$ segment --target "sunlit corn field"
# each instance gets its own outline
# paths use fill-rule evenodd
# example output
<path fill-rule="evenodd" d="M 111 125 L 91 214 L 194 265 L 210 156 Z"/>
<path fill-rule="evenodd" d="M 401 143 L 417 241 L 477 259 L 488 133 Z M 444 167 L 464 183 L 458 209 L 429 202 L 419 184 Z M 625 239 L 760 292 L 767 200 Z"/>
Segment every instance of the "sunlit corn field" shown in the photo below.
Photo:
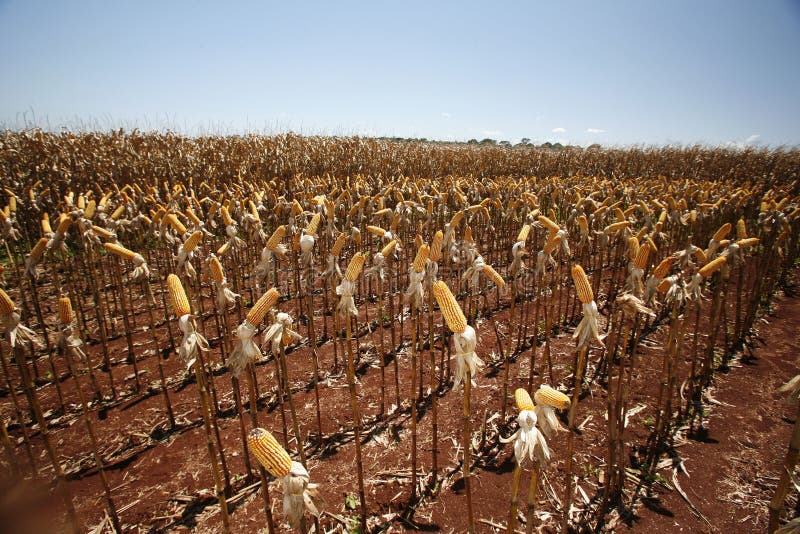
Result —
<path fill-rule="evenodd" d="M 676 443 L 704 429 L 710 387 L 750 348 L 754 328 L 795 273 L 800 213 L 800 152 L 793 150 L 737 150 L 702 148 L 551 149 L 298 136 L 188 137 L 167 133 L 52 134 L 30 131 L 0 134 L 2 380 L 0 384 L 0 522 L 14 532 L 163 532 L 186 528 L 200 532 L 518 532 L 621 531 L 658 484 L 668 485 L 678 471 Z M 772 530 L 793 517 L 796 497 L 791 477 L 800 447 L 800 431 L 795 430 L 784 469 L 764 489 L 772 503 L 756 508 L 747 529 Z M 800 378 L 783 389 L 796 405 Z"/>

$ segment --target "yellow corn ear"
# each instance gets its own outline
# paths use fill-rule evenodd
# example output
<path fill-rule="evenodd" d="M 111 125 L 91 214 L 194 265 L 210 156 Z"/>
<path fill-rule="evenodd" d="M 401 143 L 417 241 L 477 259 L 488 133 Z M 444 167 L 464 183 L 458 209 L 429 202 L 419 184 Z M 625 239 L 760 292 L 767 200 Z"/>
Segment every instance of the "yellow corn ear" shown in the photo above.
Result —
<path fill-rule="evenodd" d="M 630 222 L 628 221 L 619 221 L 621 222 L 617 222 L 610 224 L 607 228 L 608 232 L 615 232 L 621 230 L 630 226 Z"/>
<path fill-rule="evenodd" d="M 428 258 L 430 250 L 428 246 L 423 243 L 418 249 L 417 253 L 413 262 L 413 267 L 416 272 L 419 273 L 423 272 Z"/>
<path fill-rule="evenodd" d="M 72 223 L 72 221 L 70 217 L 66 215 L 62 215 L 57 230 L 60 234 L 65 235 Z"/>
<path fill-rule="evenodd" d="M 47 248 L 48 242 L 48 238 L 43 237 L 35 244 L 30 253 L 30 257 L 35 260 L 39 260 L 44 254 Z"/>
<path fill-rule="evenodd" d="M 474 240 L 472 235 L 472 231 L 470 226 L 467 226 L 465 230 L 463 241 L 470 244 L 474 244 Z"/>
<path fill-rule="evenodd" d="M 622 211 L 621 208 L 617 207 L 614 210 L 615 217 L 616 217 L 618 222 L 626 221 L 626 217 L 625 212 Z"/>
<path fill-rule="evenodd" d="M 637 255 L 640 247 L 639 242 L 637 238 L 632 236 L 627 240 L 629 260 L 634 261 Z"/>
<path fill-rule="evenodd" d="M 248 447 L 259 462 L 271 475 L 277 478 L 283 478 L 291 471 L 292 460 L 285 450 L 267 430 L 260 428 L 255 428 L 248 434 Z"/>
<path fill-rule="evenodd" d="M 376 226 L 368 225 L 367 230 L 374 235 L 378 236 L 379 237 L 383 237 L 386 231 L 381 228 Z"/>
<path fill-rule="evenodd" d="M 259 325 L 263 320 L 267 313 L 278 301 L 280 297 L 280 294 L 276 288 L 272 287 L 265 294 L 260 297 L 247 314 L 246 318 L 249 323 L 255 326 Z"/>
<path fill-rule="evenodd" d="M 10 314 L 14 312 L 16 308 L 14 303 L 7 293 L 2 289 L 0 289 L 0 315 L 5 315 Z"/>
<path fill-rule="evenodd" d="M 393 253 L 395 249 L 398 241 L 393 239 L 383 247 L 381 251 L 381 255 L 385 258 L 387 258 Z"/>
<path fill-rule="evenodd" d="M 704 250 L 697 248 L 694 253 L 694 255 L 699 264 L 702 266 L 706 265 L 708 263 L 708 259 L 706 254 Z"/>
<path fill-rule="evenodd" d="M 176 214 L 170 213 L 165 216 L 167 221 L 172 227 L 179 235 L 183 235 L 188 231 L 184 225 L 178 218 Z"/>
<path fill-rule="evenodd" d="M 433 285 L 433 290 L 434 296 L 441 310 L 441 312 L 449 329 L 455 333 L 461 333 L 466 329 L 467 325 L 466 318 L 460 306 L 453 295 L 450 289 L 445 282 L 441 280 Z"/>
<path fill-rule="evenodd" d="M 705 278 L 709 277 L 711 275 L 720 269 L 727 261 L 725 257 L 721 256 L 708 263 L 699 270 L 699 274 Z"/>
<path fill-rule="evenodd" d="M 713 236 L 713 240 L 719 242 L 726 238 L 727 234 L 731 231 L 731 223 L 725 223 L 717 230 Z"/>
<path fill-rule="evenodd" d="M 583 304 L 591 303 L 594 299 L 594 297 L 592 289 L 588 279 L 581 265 L 576 265 L 572 267 L 571 272 L 578 296 L 580 300 Z"/>
<path fill-rule="evenodd" d="M 514 393 L 517 408 L 519 412 L 526 410 L 530 411 L 534 411 L 535 407 L 529 393 L 525 389 L 521 388 L 517 388 Z"/>
<path fill-rule="evenodd" d="M 759 243 L 759 238 L 753 237 L 751 238 L 747 238 L 738 240 L 736 243 L 739 247 L 744 247 L 753 246 Z"/>
<path fill-rule="evenodd" d="M 557 232 L 560 230 L 560 226 L 551 219 L 544 215 L 538 215 L 538 221 L 549 230 Z"/>
<path fill-rule="evenodd" d="M 112 214 L 110 218 L 113 220 L 117 220 L 122 214 L 123 213 L 125 208 L 124 205 L 119 205 Z"/>
<path fill-rule="evenodd" d="M 559 245 L 562 238 L 560 235 L 555 234 L 551 234 L 548 239 L 543 250 L 546 254 L 550 255 Z"/>
<path fill-rule="evenodd" d="M 183 246 L 185 252 L 190 253 L 195 249 L 202 239 L 203 235 L 202 231 L 196 231 L 190 235 L 184 243 Z"/>
<path fill-rule="evenodd" d="M 484 266 L 483 270 L 486 275 L 495 285 L 501 288 L 504 288 L 506 284 L 503 278 L 492 266 L 488 264 Z"/>
<path fill-rule="evenodd" d="M 535 393 L 534 398 L 537 404 L 545 404 L 558 409 L 568 409 L 571 403 L 570 398 L 565 394 L 543 383 Z"/>
<path fill-rule="evenodd" d="M 319 213 L 315 213 L 309 222 L 304 230 L 305 234 L 315 236 L 318 228 L 321 217 Z"/>
<path fill-rule="evenodd" d="M 190 314 L 191 310 L 188 299 L 180 279 L 174 273 L 167 276 L 167 282 L 169 297 L 175 313 L 178 317 Z"/>
<path fill-rule="evenodd" d="M 674 263 L 675 259 L 671 256 L 670 256 L 663 259 L 655 269 L 653 272 L 653 276 L 661 279 L 665 278 L 668 273 L 671 269 Z"/>
<path fill-rule="evenodd" d="M 271 250 L 274 250 L 278 246 L 285 235 L 286 231 L 286 227 L 283 225 L 279 225 L 274 231 L 266 243 L 266 247 Z"/>
<path fill-rule="evenodd" d="M 49 218 L 49 216 L 45 213 L 41 221 L 41 225 L 42 231 L 45 234 L 53 233 Z"/>
<path fill-rule="evenodd" d="M 58 299 L 58 311 L 59 319 L 62 324 L 71 324 L 73 316 L 73 312 L 70 298 L 65 296 Z"/>
<path fill-rule="evenodd" d="M 90 200 L 87 204 L 86 208 L 84 211 L 84 218 L 88 219 L 92 218 L 96 210 L 96 204 L 95 200 Z"/>
<path fill-rule="evenodd" d="M 133 260 L 135 253 L 123 246 L 116 243 L 104 243 L 104 247 L 107 251 L 127 260 Z"/>
<path fill-rule="evenodd" d="M 252 200 L 248 200 L 248 207 L 250 208 L 250 212 L 253 217 L 256 221 L 260 222 L 260 217 L 259 213 L 255 204 Z"/>
<path fill-rule="evenodd" d="M 747 238 L 746 224 L 743 218 L 740 218 L 737 223 L 737 228 L 736 226 L 737 234 L 737 238 L 740 240 Z"/>
<path fill-rule="evenodd" d="M 218 283 L 222 283 L 225 277 L 223 268 L 219 260 L 216 256 L 212 256 L 209 261 L 209 265 L 211 274 L 214 281 Z"/>
<path fill-rule="evenodd" d="M 635 257 L 634 262 L 635 267 L 639 269 L 644 269 L 646 266 L 648 261 L 651 248 L 650 249 L 650 244 L 646 242 L 646 243 L 639 248 Z"/>
<path fill-rule="evenodd" d="M 418 233 L 415 237 L 414 244 L 415 242 L 415 248 L 418 250 L 424 243 L 422 236 Z"/>
<path fill-rule="evenodd" d="M 343 232 L 340 232 L 338 236 L 331 249 L 331 254 L 338 257 L 341 253 L 346 242 L 347 235 Z"/>
<path fill-rule="evenodd" d="M 105 239 L 111 239 L 115 237 L 114 233 L 104 228 L 94 225 L 93 224 L 92 228 L 95 233 L 99 236 Z"/>
<path fill-rule="evenodd" d="M 530 225 L 526 224 L 525 223 L 521 229 L 517 237 L 517 242 L 525 242 L 527 239 L 529 235 L 530 231 Z"/>
<path fill-rule="evenodd" d="M 186 208 L 185 213 L 186 217 L 191 221 L 193 225 L 198 226 L 202 223 L 201 222 L 200 220 L 191 208 Z"/>
<path fill-rule="evenodd" d="M 362 271 L 365 259 L 364 255 L 360 252 L 357 252 L 352 258 L 347 267 L 345 274 L 345 279 L 351 282 L 355 282 L 358 277 Z"/>
<path fill-rule="evenodd" d="M 221 214 L 223 221 L 223 223 L 227 226 L 228 226 L 232 225 L 234 221 L 233 220 L 231 216 L 227 207 L 223 205 L 221 208 Z"/>
<path fill-rule="evenodd" d="M 431 261 L 438 262 L 441 258 L 442 254 L 443 236 L 443 232 L 440 230 L 435 233 L 430 248 L 429 257 Z"/>
<path fill-rule="evenodd" d="M 463 219 L 464 213 L 463 211 L 459 211 L 453 215 L 449 223 L 451 229 L 457 227 L 460 222 Z"/>

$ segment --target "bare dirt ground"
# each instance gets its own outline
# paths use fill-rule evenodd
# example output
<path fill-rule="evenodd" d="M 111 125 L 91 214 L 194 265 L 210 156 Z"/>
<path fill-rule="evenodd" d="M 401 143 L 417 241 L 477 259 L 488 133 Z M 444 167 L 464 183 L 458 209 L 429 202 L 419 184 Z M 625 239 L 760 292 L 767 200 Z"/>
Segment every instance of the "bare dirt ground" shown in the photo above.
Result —
<path fill-rule="evenodd" d="M 729 370 L 717 373 L 708 395 L 700 432 L 678 431 L 671 459 L 659 471 L 651 492 L 639 491 L 634 508 L 612 513 L 606 527 L 621 532 L 705 532 L 764 531 L 768 506 L 787 447 L 796 410 L 775 396 L 774 389 L 798 372 L 800 299 L 783 295 L 758 325 L 753 348 L 731 361 Z M 112 371 L 121 399 L 93 405 L 92 420 L 124 530 L 132 532 L 223 531 L 214 495 L 196 386 L 175 354 L 162 361 L 169 380 L 169 393 L 179 425 L 173 430 L 167 425 L 162 397 L 156 387 L 158 372 L 148 331 L 134 335 L 146 394 L 135 394 L 125 338 L 119 334 L 111 340 Z M 418 408 L 420 500 L 410 503 L 410 318 L 404 317 L 405 342 L 392 351 L 390 329 L 366 332 L 365 311 L 374 320 L 376 304 L 360 304 L 359 404 L 362 408 L 364 469 L 370 523 L 386 532 L 419 531 L 464 532 L 466 527 L 464 484 L 461 475 L 462 390 L 438 390 L 438 483 L 430 484 L 432 442 L 429 350 L 421 349 L 423 399 Z M 322 340 L 322 312 L 315 316 L 322 381 L 319 386 L 323 442 L 318 441 L 311 350 L 307 343 L 288 352 L 290 381 L 312 480 L 319 484 L 324 513 L 320 524 L 328 531 L 344 531 L 357 518 L 357 484 L 349 397 L 345 373 L 334 369 L 333 343 Z M 491 293 L 487 302 L 496 310 L 478 322 L 479 353 L 486 363 L 472 391 L 473 462 L 472 495 L 479 532 L 498 532 L 506 523 L 514 459 L 512 447 L 498 442 L 516 428 L 514 404 L 509 402 L 505 422 L 499 416 L 505 374 L 497 336 L 505 349 L 509 333 L 507 304 Z M 255 479 L 247 477 L 230 376 L 218 359 L 215 319 L 209 313 L 200 324 L 212 345 L 219 428 L 231 481 L 231 525 L 233 532 L 254 532 L 265 528 L 264 504 Z M 71 378 L 59 383 L 70 404 L 67 415 L 50 417 L 50 435 L 67 475 L 79 515 L 87 527 L 101 523 L 105 504 Z M 578 416 L 581 431 L 576 440 L 577 489 L 574 518 L 580 518 L 600 494 L 606 446 L 605 389 L 598 376 L 599 355 L 592 353 Z M 0 524 L 20 533 L 50 531 L 65 529 L 61 502 L 42 484 L 6 481 L 0 504 Z M 652 426 L 652 407 L 661 366 L 659 355 L 667 326 L 659 326 L 641 342 L 629 407 L 643 407 L 632 416 L 626 435 L 631 454 L 646 441 Z M 565 474 L 566 431 L 549 442 L 554 459 L 544 472 L 537 497 L 537 529 L 553 532 L 560 524 Z M 259 425 L 271 430 L 296 458 L 289 408 L 284 405 L 287 431 L 275 390 L 275 362 L 270 359 L 256 366 L 260 394 Z M 571 326 L 551 339 L 552 368 L 547 367 L 540 344 L 534 354 L 534 388 L 544 382 L 568 392 L 575 348 Z M 527 385 L 532 356 L 530 346 L 515 356 L 509 371 L 509 392 Z M 43 480 L 52 476 L 36 425 L 29 426 Z M 44 407 L 56 406 L 55 388 L 49 383 L 37 391 Z M 383 387 L 377 350 L 382 334 L 389 353 Z M 446 379 L 448 351 L 442 357 L 442 340 L 436 337 L 434 356 Z M 274 517 L 282 522 L 280 491 L 273 485 L 270 493 Z M 520 513 L 524 516 L 529 474 L 522 474 Z M 18 438 L 16 456 L 25 471 L 31 468 Z M 161 350 L 170 348 L 165 329 L 158 327 Z M 400 409 L 395 389 L 395 360 L 400 373 Z M 298 318 L 295 300 L 278 306 Z M 108 374 L 96 371 L 103 392 L 108 392 Z M 381 389 L 385 390 L 387 415 L 379 417 Z M 4 390 L 4 415 L 11 420 L 9 392 Z M 99 345 L 92 341 L 89 355 L 98 363 Z M 140 331 L 146 316 L 140 309 L 136 319 Z M 80 387 L 92 398 L 85 374 Z M 427 336 L 427 314 L 422 314 L 423 333 Z M 583 517 L 587 529 L 596 523 L 591 517 Z M 297 329 L 305 335 L 307 326 L 298 320 Z M 9 426 L 13 436 L 19 437 L 18 425 Z M 629 489 L 637 487 L 635 470 Z M 252 425 L 244 412 L 246 431 Z M 45 361 L 36 362 L 44 374 Z M 683 377 L 687 361 L 679 369 Z"/>

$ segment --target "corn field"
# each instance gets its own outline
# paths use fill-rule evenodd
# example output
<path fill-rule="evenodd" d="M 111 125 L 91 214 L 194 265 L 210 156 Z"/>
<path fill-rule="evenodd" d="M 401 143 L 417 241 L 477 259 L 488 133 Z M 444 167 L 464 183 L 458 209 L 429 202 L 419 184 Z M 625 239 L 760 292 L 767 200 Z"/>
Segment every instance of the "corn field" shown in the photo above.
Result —
<path fill-rule="evenodd" d="M 746 359 L 755 326 L 796 272 L 800 210 L 800 153 L 795 150 L 731 150 L 696 147 L 555 150 L 300 136 L 199 137 L 133 132 L 48 134 L 37 130 L 0 134 L 2 265 L 0 284 L 2 464 L 0 522 L 12 521 L 17 531 L 161 532 L 179 528 L 218 532 L 394 532 L 420 530 L 455 532 L 616 531 L 662 478 L 673 472 L 677 439 L 704 429 L 710 388 L 734 360 Z M 774 502 L 757 518 L 770 532 L 793 516 L 790 477 L 800 449 L 800 430 L 794 432 L 784 475 L 769 488 Z M 795 402 L 800 386 L 786 385 Z"/>

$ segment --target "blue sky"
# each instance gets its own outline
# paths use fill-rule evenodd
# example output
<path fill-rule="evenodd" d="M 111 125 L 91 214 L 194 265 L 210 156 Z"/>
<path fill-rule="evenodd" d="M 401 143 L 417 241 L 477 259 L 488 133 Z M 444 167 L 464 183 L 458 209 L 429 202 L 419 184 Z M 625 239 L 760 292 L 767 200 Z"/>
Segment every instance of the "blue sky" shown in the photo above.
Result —
<path fill-rule="evenodd" d="M 298 132 L 309 134 L 361 134 L 460 140 L 475 139 L 558 141 L 586 145 L 677 144 L 800 145 L 800 3 L 787 1 L 714 1 L 458 2 L 354 2 L 4 1 L 0 0 L 0 127 L 22 127 L 31 123 L 50 128 L 169 128 L 187 133 Z"/>

